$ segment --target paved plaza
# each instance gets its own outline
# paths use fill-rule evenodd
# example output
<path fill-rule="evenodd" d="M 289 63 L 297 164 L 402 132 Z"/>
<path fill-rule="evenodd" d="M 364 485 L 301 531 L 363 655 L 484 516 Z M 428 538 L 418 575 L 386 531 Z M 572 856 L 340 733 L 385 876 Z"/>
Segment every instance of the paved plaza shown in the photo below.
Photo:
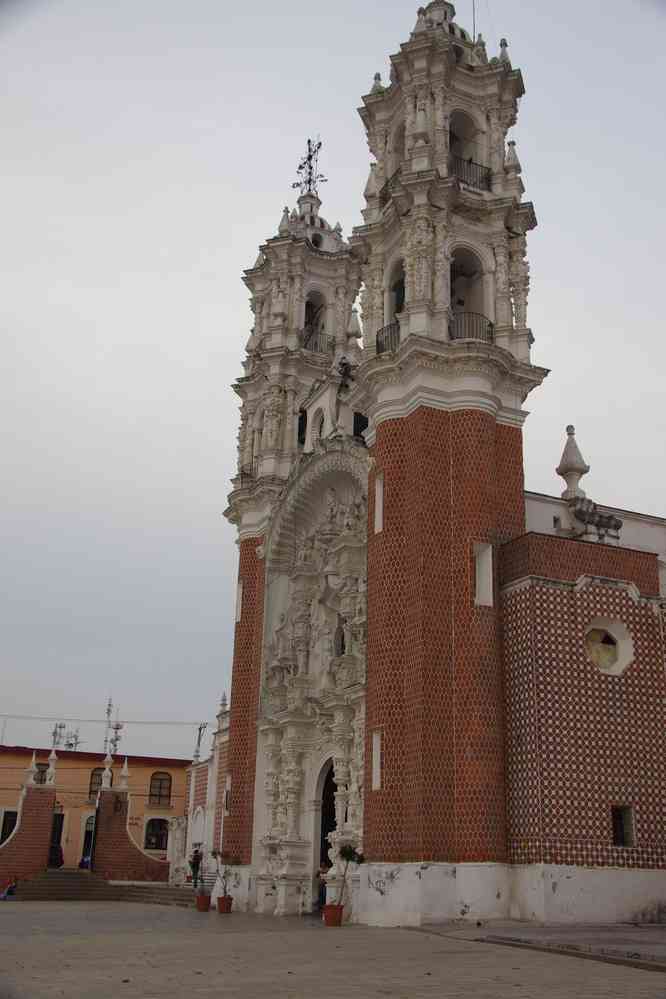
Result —
<path fill-rule="evenodd" d="M 664 973 L 465 939 L 471 931 L 441 928 L 434 932 L 358 927 L 327 929 L 316 919 L 279 919 L 238 914 L 227 917 L 179 908 L 120 903 L 25 903 L 0 905 L 0 999 L 91 999 L 207 996 L 342 999 L 348 996 L 411 999 L 473 996 L 482 999 L 561 999 L 598 999 L 666 997 L 666 977 Z"/>

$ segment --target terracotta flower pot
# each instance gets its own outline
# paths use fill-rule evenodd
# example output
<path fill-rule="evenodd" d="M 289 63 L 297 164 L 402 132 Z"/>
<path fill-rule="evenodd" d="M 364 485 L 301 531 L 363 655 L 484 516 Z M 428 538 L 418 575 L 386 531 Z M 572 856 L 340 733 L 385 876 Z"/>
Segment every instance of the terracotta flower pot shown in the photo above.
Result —
<path fill-rule="evenodd" d="M 233 896 L 225 895 L 227 896 L 218 896 L 217 901 L 217 909 L 220 914 L 227 914 L 232 912 Z"/>
<path fill-rule="evenodd" d="M 197 911 L 202 912 L 208 912 L 210 909 L 210 895 L 198 894 L 196 896 L 196 907 Z"/>
<path fill-rule="evenodd" d="M 342 919 L 344 907 L 343 905 L 331 904 L 326 904 L 323 908 L 325 926 L 334 926 L 338 927 L 342 925 Z"/>

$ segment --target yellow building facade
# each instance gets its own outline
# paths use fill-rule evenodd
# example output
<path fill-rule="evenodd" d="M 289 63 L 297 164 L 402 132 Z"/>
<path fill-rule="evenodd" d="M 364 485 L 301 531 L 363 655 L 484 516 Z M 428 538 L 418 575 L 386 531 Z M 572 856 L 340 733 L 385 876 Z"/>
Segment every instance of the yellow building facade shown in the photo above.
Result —
<path fill-rule="evenodd" d="M 136 845 L 158 859 L 166 860 L 170 820 L 187 814 L 186 781 L 191 760 L 157 757 L 127 756 L 129 803 L 128 830 Z M 104 755 L 79 751 L 57 750 L 56 785 L 56 798 L 49 864 L 71 868 L 85 866 L 92 847 L 97 796 L 105 767 Z M 0 746 L 0 845 L 8 839 L 16 823 L 20 792 L 34 753 L 38 772 L 35 776 L 35 783 L 46 782 L 50 750 L 18 746 Z M 111 766 L 112 786 L 118 786 L 126 757 L 121 755 L 115 758 Z"/>

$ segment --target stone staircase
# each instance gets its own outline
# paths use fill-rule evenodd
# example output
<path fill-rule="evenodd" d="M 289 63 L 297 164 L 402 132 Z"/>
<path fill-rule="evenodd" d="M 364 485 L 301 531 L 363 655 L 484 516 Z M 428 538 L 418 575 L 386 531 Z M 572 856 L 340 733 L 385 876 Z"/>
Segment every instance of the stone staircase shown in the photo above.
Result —
<path fill-rule="evenodd" d="M 118 901 L 191 907 L 195 906 L 192 888 L 179 888 L 166 885 L 132 885 L 112 884 L 90 871 L 60 869 L 48 871 L 32 879 L 19 883 L 16 901 Z"/>

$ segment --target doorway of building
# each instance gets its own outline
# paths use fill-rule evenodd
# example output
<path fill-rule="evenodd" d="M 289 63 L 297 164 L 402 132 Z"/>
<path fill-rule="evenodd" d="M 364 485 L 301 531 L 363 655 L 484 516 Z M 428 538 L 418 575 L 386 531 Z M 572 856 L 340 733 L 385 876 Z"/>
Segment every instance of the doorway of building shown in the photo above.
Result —
<path fill-rule="evenodd" d="M 85 826 L 84 835 L 81 858 L 79 867 L 86 868 L 90 867 L 90 861 L 92 850 L 95 825 L 95 816 L 92 815 L 87 818 Z"/>
<path fill-rule="evenodd" d="M 59 868 L 63 866 L 63 853 L 61 843 L 64 821 L 64 814 L 61 812 L 55 812 L 53 818 L 48 863 L 49 868 Z"/>
<path fill-rule="evenodd" d="M 335 800 L 336 784 L 334 778 L 333 762 L 331 762 L 324 781 L 322 791 L 321 826 L 320 849 L 320 864 L 328 868 L 330 864 L 329 854 L 330 844 L 328 840 L 328 835 L 336 829 Z"/>

